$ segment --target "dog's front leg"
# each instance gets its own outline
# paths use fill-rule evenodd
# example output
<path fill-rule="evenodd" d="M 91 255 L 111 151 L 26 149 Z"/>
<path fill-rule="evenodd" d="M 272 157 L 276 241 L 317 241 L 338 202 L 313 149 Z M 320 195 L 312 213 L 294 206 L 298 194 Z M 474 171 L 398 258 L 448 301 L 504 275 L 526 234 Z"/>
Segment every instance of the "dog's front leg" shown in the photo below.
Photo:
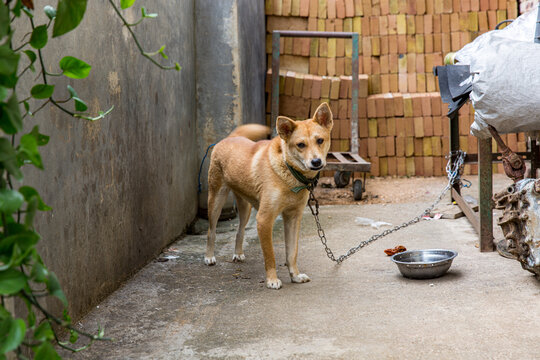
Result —
<path fill-rule="evenodd" d="M 277 276 L 275 258 L 272 239 L 272 233 L 273 225 L 277 216 L 277 214 L 267 211 L 261 207 L 257 214 L 257 230 L 264 257 L 266 274 L 266 284 L 267 288 L 275 289 L 279 289 L 282 287 L 282 283 Z"/>
<path fill-rule="evenodd" d="M 298 244 L 301 220 L 303 212 L 303 208 L 297 209 L 283 213 L 284 225 L 284 231 L 286 251 L 286 260 L 292 283 L 302 283 L 309 282 L 310 278 L 305 274 L 299 272 L 297 265 Z"/>

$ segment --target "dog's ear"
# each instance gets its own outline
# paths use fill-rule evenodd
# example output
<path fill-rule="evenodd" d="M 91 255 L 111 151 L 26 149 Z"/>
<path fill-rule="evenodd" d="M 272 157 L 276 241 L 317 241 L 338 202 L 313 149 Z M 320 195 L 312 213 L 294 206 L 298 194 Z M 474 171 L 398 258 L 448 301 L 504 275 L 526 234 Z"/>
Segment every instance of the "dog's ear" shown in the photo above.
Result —
<path fill-rule="evenodd" d="M 328 103 L 324 102 L 316 109 L 313 120 L 322 126 L 327 128 L 327 129 L 331 130 L 333 126 L 333 116 L 331 111 L 328 105 Z"/>
<path fill-rule="evenodd" d="M 296 127 L 296 125 L 295 121 L 289 118 L 283 116 L 279 116 L 277 119 L 276 126 L 277 132 L 282 139 L 286 140 L 291 136 L 294 131 Z"/>

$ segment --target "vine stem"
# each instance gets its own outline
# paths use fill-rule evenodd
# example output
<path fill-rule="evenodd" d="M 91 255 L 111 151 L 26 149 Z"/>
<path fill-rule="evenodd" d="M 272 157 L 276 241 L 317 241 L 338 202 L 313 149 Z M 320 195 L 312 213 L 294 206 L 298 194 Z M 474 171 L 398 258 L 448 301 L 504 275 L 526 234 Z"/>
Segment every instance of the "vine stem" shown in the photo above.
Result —
<path fill-rule="evenodd" d="M 29 294 L 22 290 L 21 295 L 26 299 L 46 316 L 50 320 L 61 326 L 74 331 L 81 335 L 82 335 L 92 340 L 100 340 L 109 341 L 113 338 L 102 337 L 85 332 L 75 328 L 70 324 L 53 315 L 45 309 L 33 295 Z"/>
<path fill-rule="evenodd" d="M 146 57 L 148 59 L 157 66 L 162 69 L 167 70 L 171 70 L 176 69 L 176 66 L 165 66 L 159 63 L 146 53 L 140 44 L 134 32 L 132 31 L 131 26 L 123 16 L 118 8 L 114 3 L 113 0 L 108 0 L 111 5 L 117 14 L 132 36 L 133 39 L 142 56 Z"/>

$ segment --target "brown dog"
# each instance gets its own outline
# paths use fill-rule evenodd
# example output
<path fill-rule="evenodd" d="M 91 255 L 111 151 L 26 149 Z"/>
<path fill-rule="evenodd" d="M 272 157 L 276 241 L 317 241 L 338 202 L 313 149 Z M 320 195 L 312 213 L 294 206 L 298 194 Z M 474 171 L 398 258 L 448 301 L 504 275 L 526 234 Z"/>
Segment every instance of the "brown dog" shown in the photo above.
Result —
<path fill-rule="evenodd" d="M 292 282 L 301 283 L 310 281 L 308 276 L 299 272 L 297 266 L 298 242 L 301 218 L 308 199 L 309 192 L 298 178 L 315 179 L 326 163 L 326 156 L 330 146 L 330 135 L 333 124 L 332 114 L 327 103 L 323 103 L 317 108 L 314 118 L 303 121 L 295 121 L 285 117 L 278 117 L 276 127 L 279 137 L 266 141 L 253 142 L 243 137 L 229 137 L 219 142 L 215 147 L 211 156 L 208 178 L 209 183 L 208 204 L 209 225 L 205 263 L 210 266 L 215 264 L 214 250 L 217 222 L 224 203 L 231 189 L 236 197 L 240 222 L 237 233 L 235 251 L 232 261 L 242 261 L 246 258 L 243 253 L 244 230 L 250 216 L 251 206 L 257 209 L 257 230 L 265 261 L 266 277 L 266 287 L 274 289 L 280 289 L 283 283 L 277 277 L 272 238 L 272 229 L 277 216 L 283 214 L 286 254 L 286 261 Z"/>

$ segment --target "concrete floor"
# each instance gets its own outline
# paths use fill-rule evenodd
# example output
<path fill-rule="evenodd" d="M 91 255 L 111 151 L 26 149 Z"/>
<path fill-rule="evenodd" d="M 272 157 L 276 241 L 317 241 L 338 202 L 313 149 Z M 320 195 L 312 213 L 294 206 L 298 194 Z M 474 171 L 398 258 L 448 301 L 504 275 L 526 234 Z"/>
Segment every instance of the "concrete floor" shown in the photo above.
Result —
<path fill-rule="evenodd" d="M 99 323 L 115 341 L 95 344 L 87 351 L 67 357 L 77 359 L 453 359 L 504 359 L 535 358 L 534 352 L 540 342 L 540 308 L 537 304 L 540 293 L 540 283 L 516 261 L 503 258 L 496 253 L 480 253 L 477 247 L 477 236 L 466 219 L 424 221 L 379 240 L 360 251 L 340 266 L 336 266 L 327 259 L 316 233 L 313 218 L 306 210 L 302 224 L 299 259 L 300 270 L 308 274 L 312 281 L 305 284 L 291 284 L 285 265 L 278 266 L 278 273 L 284 284 L 281 290 L 267 290 L 264 285 L 264 266 L 253 217 L 248 227 L 245 245 L 246 263 L 231 263 L 236 220 L 220 223 L 216 248 L 217 266 L 207 267 L 203 263 L 206 235 L 188 235 L 171 246 L 169 251 L 161 256 L 179 256 L 165 262 L 153 261 L 78 324 L 87 331 L 95 330 Z M 321 219 L 331 248 L 339 255 L 376 231 L 354 224 L 357 216 L 399 224 L 422 212 L 444 185 L 442 178 L 440 188 L 422 189 L 418 201 L 406 204 L 331 206 L 321 207 Z M 437 248 L 455 249 L 459 254 L 445 277 L 428 280 L 410 280 L 403 277 L 382 250 L 404 244 L 408 249 Z M 284 248 L 282 238 L 282 223 L 278 221 L 275 227 L 275 246 L 278 263 L 284 264 Z M 495 190 L 508 181 L 503 177 L 497 177 Z M 206 231 L 204 223 L 199 223 L 194 232 Z"/>

